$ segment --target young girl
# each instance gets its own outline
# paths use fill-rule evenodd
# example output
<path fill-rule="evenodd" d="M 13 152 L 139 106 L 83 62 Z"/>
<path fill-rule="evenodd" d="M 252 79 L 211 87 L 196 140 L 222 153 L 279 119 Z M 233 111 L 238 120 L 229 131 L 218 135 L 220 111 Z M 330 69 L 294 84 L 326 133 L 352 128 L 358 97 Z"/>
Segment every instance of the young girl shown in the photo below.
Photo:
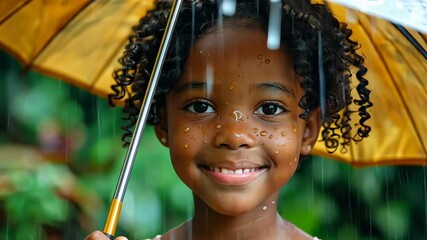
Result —
<path fill-rule="evenodd" d="M 231 16 L 224 16 L 218 3 L 208 0 L 185 1 L 177 24 L 152 107 L 148 122 L 155 125 L 157 137 L 164 146 L 169 148 L 172 164 L 179 177 L 193 192 L 195 209 L 193 218 L 182 225 L 162 235 L 162 239 L 314 239 L 282 218 L 276 211 L 279 190 L 294 174 L 301 156 L 309 155 L 316 141 L 323 124 L 321 139 L 333 153 L 341 144 L 343 150 L 352 139 L 358 141 L 368 136 L 370 129 L 364 122 L 370 117 L 366 110 L 371 106 L 362 57 L 356 53 L 357 43 L 349 39 L 352 31 L 335 19 L 324 5 L 310 4 L 310 0 L 282 0 L 281 38 L 279 50 L 268 49 L 267 45 L 268 35 L 269 1 L 238 1 L 235 13 Z M 110 99 L 121 99 L 126 95 L 127 86 L 132 86 L 131 97 L 126 100 L 125 110 L 130 118 L 123 138 L 127 141 L 139 110 L 156 57 L 172 1 L 162 1 L 157 4 L 157 8 L 142 19 L 121 60 L 123 67 L 114 74 L 118 84 L 112 87 L 116 93 Z M 351 66 L 356 73 L 355 84 L 357 91 L 353 100 L 350 93 Z M 94 232 L 86 239 L 108 239 L 99 232 Z M 358 126 L 350 126 L 349 119 L 358 115 L 360 119 Z M 352 128 L 357 128 L 357 134 L 351 136 Z"/>

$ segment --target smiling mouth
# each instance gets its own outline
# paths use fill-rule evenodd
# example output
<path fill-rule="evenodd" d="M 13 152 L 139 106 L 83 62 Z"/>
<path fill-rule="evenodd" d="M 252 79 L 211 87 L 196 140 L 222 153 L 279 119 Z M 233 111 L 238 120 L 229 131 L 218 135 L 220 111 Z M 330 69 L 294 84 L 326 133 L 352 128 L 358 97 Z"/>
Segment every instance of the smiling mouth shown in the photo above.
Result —
<path fill-rule="evenodd" d="M 220 167 L 203 166 L 203 168 L 207 170 L 207 171 L 225 174 L 234 175 L 241 175 L 259 171 L 260 170 L 267 168 L 265 167 L 247 168 L 236 169 L 234 170 L 226 168 Z"/>

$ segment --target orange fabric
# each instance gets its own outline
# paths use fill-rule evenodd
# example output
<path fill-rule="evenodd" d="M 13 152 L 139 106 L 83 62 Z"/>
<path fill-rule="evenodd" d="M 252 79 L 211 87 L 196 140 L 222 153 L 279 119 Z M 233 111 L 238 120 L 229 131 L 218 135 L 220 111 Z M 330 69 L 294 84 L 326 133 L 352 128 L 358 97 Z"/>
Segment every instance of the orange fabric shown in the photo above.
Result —
<path fill-rule="evenodd" d="M 425 109 L 427 102 L 427 62 L 415 48 L 406 40 L 404 36 L 387 21 L 362 14 L 358 12 L 354 12 L 339 6 L 331 5 L 333 12 L 343 21 L 347 21 L 353 30 L 353 39 L 357 39 L 361 45 L 360 53 L 365 56 L 368 72 L 366 77 L 370 82 L 369 87 L 372 91 L 371 96 L 374 106 L 370 112 L 372 119 L 367 122 L 372 126 L 372 133 L 368 138 L 359 143 L 353 143 L 348 152 L 344 154 L 339 152 L 329 155 L 321 142 L 315 145 L 314 153 L 323 156 L 333 158 L 359 166 L 392 164 L 427 165 L 426 145 L 427 141 L 427 113 Z M 411 31 L 419 40 L 423 37 L 418 33 Z M 424 41 L 422 41 L 423 46 L 427 49 Z"/>
<path fill-rule="evenodd" d="M 154 0 L 112 0 L 108 1 L 70 0 L 66 1 L 50 0 L 33 0 L 0 26 L 0 46 L 12 53 L 25 65 L 47 74 L 83 88 L 97 95 L 104 97 L 111 93 L 110 87 L 114 82 L 112 75 L 113 69 L 120 66 L 117 60 L 121 55 L 132 31 L 131 27 L 137 24 L 140 18 L 146 14 L 147 10 L 154 7 Z"/>

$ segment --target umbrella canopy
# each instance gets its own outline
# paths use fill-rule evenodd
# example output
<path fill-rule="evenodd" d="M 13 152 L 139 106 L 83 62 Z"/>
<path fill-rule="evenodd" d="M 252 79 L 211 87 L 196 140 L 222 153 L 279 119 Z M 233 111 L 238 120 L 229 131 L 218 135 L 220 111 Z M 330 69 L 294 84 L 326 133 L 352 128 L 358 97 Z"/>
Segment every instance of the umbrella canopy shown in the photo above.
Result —
<path fill-rule="evenodd" d="M 118 66 L 117 60 L 121 55 L 133 25 L 150 9 L 154 7 L 154 0 L 124 0 L 94 1 L 84 0 L 62 1 L 22 0 L 20 1 L 3 1 L 0 5 L 0 46 L 15 55 L 24 65 L 81 87 L 99 96 L 105 96 L 111 93 L 110 87 L 114 81 L 111 76 L 114 68 Z M 317 143 L 314 150 L 315 154 L 357 165 L 412 164 L 427 165 L 427 113 L 421 108 L 427 104 L 427 61 L 411 43 L 388 21 L 361 13 L 339 5 L 330 4 L 331 10 L 342 21 L 348 23 L 354 32 L 353 38 L 360 42 L 362 46 L 361 52 L 366 58 L 368 73 L 366 77 L 370 82 L 371 96 L 374 104 L 368 124 L 372 126 L 371 136 L 359 143 L 353 143 L 347 152 L 337 151 L 330 155 L 322 143 Z M 416 31 L 409 30 L 425 50 L 426 48 L 426 36 Z"/>
<path fill-rule="evenodd" d="M 329 4 L 332 11 L 340 20 L 347 23 L 353 31 L 353 38 L 360 42 L 361 46 L 360 52 L 365 56 L 365 60 L 368 70 L 366 77 L 370 82 L 371 95 L 374 106 L 370 109 L 371 119 L 367 123 L 372 126 L 372 131 L 369 137 L 360 142 L 352 142 L 352 146 L 345 152 L 336 151 L 333 158 L 356 165 L 364 166 L 368 165 L 403 164 L 408 165 L 412 164 L 427 165 L 427 113 L 424 109 L 427 103 L 427 59 L 416 49 L 412 43 L 405 38 L 395 25 L 384 19 L 375 17 L 334 4 Z M 407 29 L 423 48 L 427 49 L 426 36 L 413 30 Z M 314 154 L 330 157 L 322 144 L 316 144 Z"/>
<path fill-rule="evenodd" d="M 117 0 L 101 1 L 79 0 L 28 0 L 14 1 L 8 0 L 0 2 L 0 46 L 18 58 L 21 62 L 25 66 L 78 86 L 100 96 L 106 96 L 111 93 L 110 88 L 114 81 L 111 76 L 114 68 L 119 67 L 117 60 L 121 55 L 132 31 L 132 26 L 136 25 L 141 17 L 145 15 L 148 10 L 154 8 L 154 0 Z"/>

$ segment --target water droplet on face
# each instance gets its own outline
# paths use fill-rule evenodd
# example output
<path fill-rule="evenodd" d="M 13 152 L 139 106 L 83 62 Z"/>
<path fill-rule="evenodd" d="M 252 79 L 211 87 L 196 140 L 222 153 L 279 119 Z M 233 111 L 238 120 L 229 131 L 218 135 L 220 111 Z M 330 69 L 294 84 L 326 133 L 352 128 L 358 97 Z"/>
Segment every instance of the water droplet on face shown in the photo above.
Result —
<path fill-rule="evenodd" d="M 293 133 L 298 133 L 298 130 L 295 126 L 292 130 Z"/>
<path fill-rule="evenodd" d="M 210 51 L 207 55 L 209 57 L 211 55 Z"/>
<path fill-rule="evenodd" d="M 279 154 L 279 151 L 278 150 L 274 153 Z"/>
<path fill-rule="evenodd" d="M 262 208 L 264 211 L 267 210 L 267 206 L 263 206 L 263 208 Z"/>
<path fill-rule="evenodd" d="M 206 140 L 204 140 L 203 143 L 205 144 L 209 141 Z"/>
<path fill-rule="evenodd" d="M 262 61 L 258 61 L 257 64 L 257 66 L 261 66 L 262 65 Z"/>
<path fill-rule="evenodd" d="M 267 132 L 263 130 L 263 131 L 260 132 L 261 137 L 262 136 L 266 136 L 267 134 Z"/>
<path fill-rule="evenodd" d="M 274 131 L 277 132 L 280 130 L 278 128 L 274 128 Z"/>
<path fill-rule="evenodd" d="M 234 111 L 233 112 L 234 118 L 236 122 L 240 122 L 244 120 L 242 119 L 243 115 L 240 111 L 236 110 Z"/>
<path fill-rule="evenodd" d="M 281 132 L 282 137 L 283 136 L 286 136 L 286 132 Z"/>
<path fill-rule="evenodd" d="M 188 144 L 185 144 L 184 147 L 186 150 L 188 148 Z"/>
<path fill-rule="evenodd" d="M 252 131 L 254 133 L 258 133 L 259 130 L 257 128 L 253 128 Z"/>
<path fill-rule="evenodd" d="M 233 135 L 237 138 L 239 138 L 243 135 L 239 134 L 235 134 Z"/>
<path fill-rule="evenodd" d="M 203 51 L 201 50 L 198 52 L 202 55 L 203 55 Z"/>
<path fill-rule="evenodd" d="M 233 81 L 231 84 L 230 82 L 229 89 L 231 91 L 233 91 L 236 87 L 236 85 Z"/>
<path fill-rule="evenodd" d="M 190 128 L 188 127 L 187 126 L 184 130 L 185 133 L 189 132 Z"/>
<path fill-rule="evenodd" d="M 219 125 L 218 123 L 215 127 L 217 128 L 215 129 L 220 129 L 221 127 L 220 123 Z"/>
<path fill-rule="evenodd" d="M 263 54 L 259 54 L 257 57 L 258 59 L 262 59 L 263 58 Z"/>
<path fill-rule="evenodd" d="M 229 101 L 226 101 L 225 104 L 228 105 L 229 103 Z"/>
<path fill-rule="evenodd" d="M 294 161 L 295 162 L 297 162 L 297 158 L 295 156 Z"/>
<path fill-rule="evenodd" d="M 273 137 L 273 135 L 271 133 L 269 136 L 269 139 L 272 139 Z"/>
<path fill-rule="evenodd" d="M 265 59 L 264 63 L 265 62 L 267 64 L 269 64 L 271 62 L 270 59 Z"/>

